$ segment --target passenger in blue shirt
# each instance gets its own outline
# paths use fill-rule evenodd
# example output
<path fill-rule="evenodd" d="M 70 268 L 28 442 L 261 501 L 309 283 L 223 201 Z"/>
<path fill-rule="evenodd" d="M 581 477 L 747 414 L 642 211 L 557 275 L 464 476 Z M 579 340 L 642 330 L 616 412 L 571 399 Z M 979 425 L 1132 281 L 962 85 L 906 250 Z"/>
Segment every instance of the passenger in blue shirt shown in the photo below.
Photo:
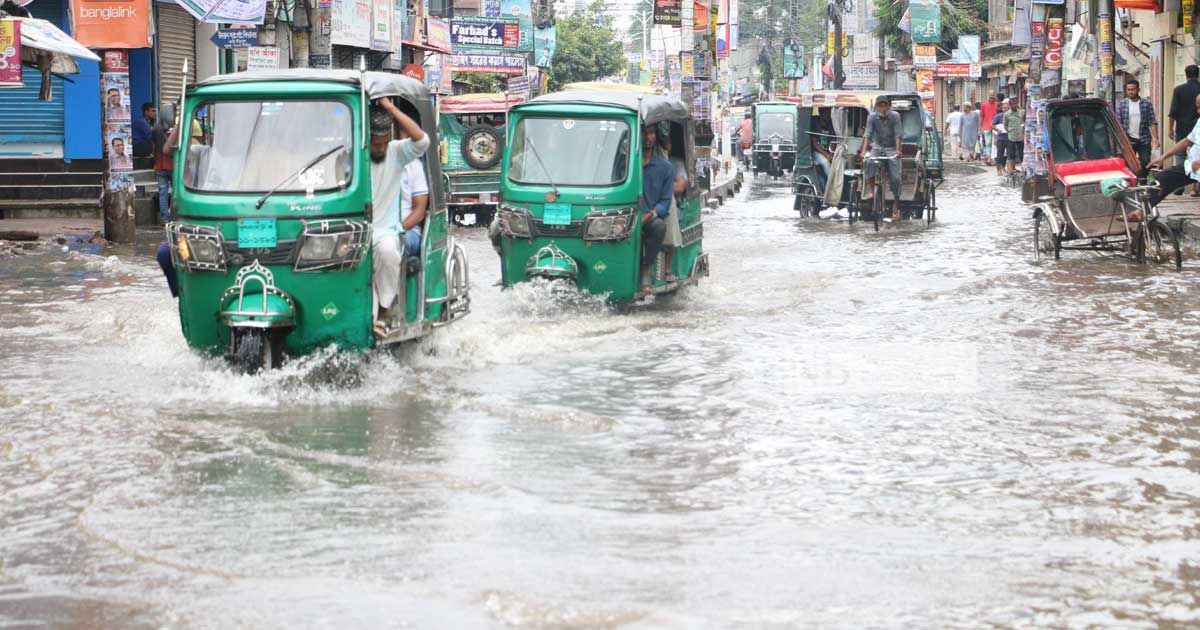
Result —
<path fill-rule="evenodd" d="M 134 118 L 132 122 L 133 156 L 138 157 L 147 157 L 152 155 L 153 151 L 152 138 L 152 128 L 156 121 L 156 109 L 153 103 L 147 102 L 142 105 L 142 116 Z"/>
<path fill-rule="evenodd" d="M 657 133 L 654 125 L 645 125 L 642 130 L 642 183 L 643 193 L 641 201 L 642 218 L 643 253 L 640 278 L 642 294 L 649 294 L 651 287 L 650 271 L 662 247 L 667 228 L 665 220 L 668 214 L 672 200 L 675 177 L 675 169 L 670 163 L 658 156 L 655 150 L 657 145 Z"/>

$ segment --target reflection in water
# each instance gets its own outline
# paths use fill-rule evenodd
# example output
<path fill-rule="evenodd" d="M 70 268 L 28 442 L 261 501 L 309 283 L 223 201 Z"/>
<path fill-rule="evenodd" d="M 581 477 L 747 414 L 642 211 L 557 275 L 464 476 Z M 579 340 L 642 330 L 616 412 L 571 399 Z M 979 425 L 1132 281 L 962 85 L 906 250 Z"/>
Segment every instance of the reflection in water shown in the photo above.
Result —
<path fill-rule="evenodd" d="M 78 251 L 5 261 L 0 271 L 0 568 L 0 626 L 29 621 L 73 627 L 403 627 L 656 628 L 1089 625 L 1188 626 L 1199 623 L 1197 546 L 1200 304 L 1191 274 L 1137 266 L 1122 258 L 1074 254 L 1057 263 L 1032 264 L 1032 218 L 1011 192 L 982 175 L 944 186 L 938 223 L 884 227 L 796 219 L 786 187 L 754 187 L 706 217 L 713 277 L 678 297 L 620 313 L 593 299 L 557 300 L 546 287 L 475 287 L 472 316 L 409 348 L 361 357 L 326 353 L 294 361 L 278 372 L 250 378 L 188 351 L 148 250 L 109 259 Z M 477 278 L 490 278 L 496 258 L 481 231 L 462 231 Z"/>

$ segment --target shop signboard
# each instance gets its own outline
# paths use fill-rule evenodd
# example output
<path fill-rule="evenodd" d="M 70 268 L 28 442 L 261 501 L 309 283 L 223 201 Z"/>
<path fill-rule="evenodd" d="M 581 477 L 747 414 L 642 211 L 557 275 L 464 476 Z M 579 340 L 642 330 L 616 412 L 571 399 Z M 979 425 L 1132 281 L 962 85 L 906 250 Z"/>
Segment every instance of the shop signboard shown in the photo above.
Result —
<path fill-rule="evenodd" d="M 452 19 L 450 23 L 450 44 L 453 50 L 506 50 L 517 51 L 519 44 L 519 21 L 515 18 L 487 17 L 470 16 Z"/>
<path fill-rule="evenodd" d="M 460 51 L 453 54 L 451 65 L 451 69 L 456 72 L 469 72 L 495 74 L 504 74 L 523 75 L 526 71 L 526 55 L 507 53 L 493 53 L 470 51 Z"/>

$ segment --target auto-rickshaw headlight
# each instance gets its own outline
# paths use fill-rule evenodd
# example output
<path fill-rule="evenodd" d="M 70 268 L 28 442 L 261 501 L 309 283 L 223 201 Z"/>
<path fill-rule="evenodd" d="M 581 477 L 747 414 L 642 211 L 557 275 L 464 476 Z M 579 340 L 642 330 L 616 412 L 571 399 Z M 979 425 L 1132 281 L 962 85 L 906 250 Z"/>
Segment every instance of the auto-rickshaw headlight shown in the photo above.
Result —
<path fill-rule="evenodd" d="M 500 207 L 498 214 L 499 226 L 502 233 L 507 236 L 513 238 L 529 238 L 531 234 L 530 225 L 530 216 L 527 210 L 508 207 Z"/>
<path fill-rule="evenodd" d="M 217 227 L 189 224 L 182 224 L 178 222 L 169 222 L 165 228 L 168 242 L 172 244 L 172 260 L 176 267 L 188 271 L 224 271 L 226 267 L 223 239 Z"/>
<path fill-rule="evenodd" d="M 297 271 L 339 270 L 351 268 L 359 264 L 365 257 L 370 239 L 370 225 L 362 221 L 332 220 L 306 222 L 299 238 L 301 244 L 294 268 Z"/>
<path fill-rule="evenodd" d="M 585 219 L 584 240 L 622 240 L 628 237 L 634 224 L 634 209 L 629 207 L 624 209 L 590 213 Z"/>

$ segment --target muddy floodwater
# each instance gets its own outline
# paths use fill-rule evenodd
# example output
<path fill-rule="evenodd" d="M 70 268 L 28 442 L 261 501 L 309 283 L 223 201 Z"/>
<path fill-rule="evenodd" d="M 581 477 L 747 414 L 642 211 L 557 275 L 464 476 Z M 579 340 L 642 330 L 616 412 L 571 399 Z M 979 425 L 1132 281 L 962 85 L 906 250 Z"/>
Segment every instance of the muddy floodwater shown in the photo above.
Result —
<path fill-rule="evenodd" d="M 992 175 L 957 176 L 939 192 L 939 222 L 886 228 L 797 219 L 787 188 L 755 184 L 706 217 L 704 242 L 712 261 L 712 277 L 675 298 L 619 313 L 591 299 L 557 300 L 542 286 L 500 291 L 497 260 L 482 230 L 458 229 L 472 265 L 471 316 L 399 351 L 362 357 L 325 354 L 291 362 L 276 373 L 246 377 L 186 349 L 175 309 L 152 257 L 154 232 L 135 250 L 59 252 L 0 261 L 0 628 L 500 628 L 1085 627 L 1176 628 L 1200 626 L 1200 296 L 1194 262 L 1181 271 L 1144 267 L 1114 256 L 1069 253 L 1059 262 L 1034 264 L 1030 212 Z"/>

